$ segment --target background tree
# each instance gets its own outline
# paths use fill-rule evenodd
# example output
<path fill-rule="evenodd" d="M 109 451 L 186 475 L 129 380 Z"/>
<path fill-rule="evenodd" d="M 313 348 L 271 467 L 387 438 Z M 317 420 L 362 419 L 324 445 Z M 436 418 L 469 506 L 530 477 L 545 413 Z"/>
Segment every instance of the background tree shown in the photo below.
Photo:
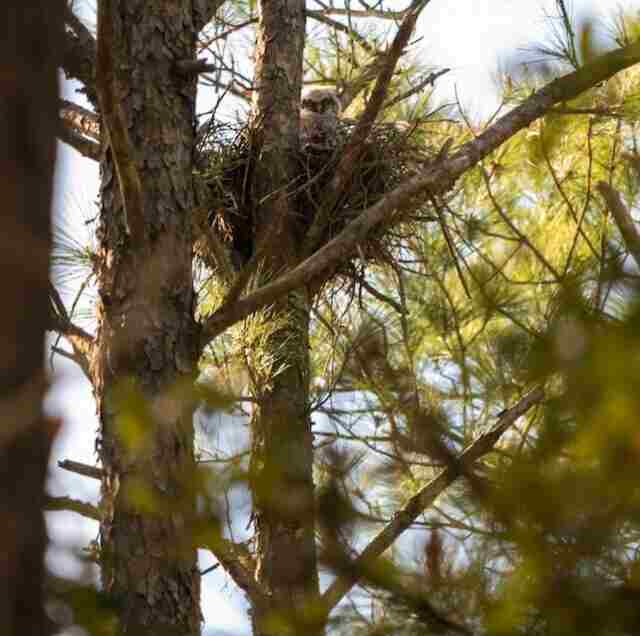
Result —
<path fill-rule="evenodd" d="M 100 509 L 67 501 L 50 502 L 100 519 L 101 602 L 108 601 L 115 617 L 90 626 L 97 633 L 200 633 L 198 547 L 209 548 L 249 600 L 255 634 L 322 633 L 335 606 L 360 583 L 379 610 L 367 629 L 500 633 L 628 629 L 633 623 L 633 507 L 624 505 L 634 441 L 620 399 L 634 408 L 628 382 L 618 386 L 593 370 L 607 368 L 613 341 L 621 369 L 633 368 L 633 330 L 624 313 L 634 294 L 614 241 L 634 253 L 634 226 L 628 217 L 636 186 L 630 167 L 634 165 L 634 65 L 640 58 L 633 20 L 620 19 L 617 48 L 600 53 L 588 25 L 577 34 L 562 1 L 555 43 L 541 52 L 557 63 L 546 75 L 505 78 L 505 105 L 482 131 L 429 100 L 430 87 L 444 71 L 420 66 L 409 48 L 418 18 L 430 2 L 415 0 L 404 7 L 336 7 L 304 2 L 142 2 L 99 0 L 96 36 L 68 9 L 64 71 L 81 82 L 91 109 L 62 102 L 60 137 L 101 166 L 97 248 L 89 257 L 98 297 L 95 330 L 73 325 L 60 301 L 55 325 L 93 385 L 100 420 L 99 467 L 65 465 L 102 481 Z M 229 459 L 225 470 L 208 471 L 194 454 L 194 411 L 204 400 L 210 408 L 250 409 L 245 452 Z M 300 148 L 300 93 L 303 83 L 335 86 L 345 114 L 330 149 Z M 416 523 L 427 527 L 422 573 L 384 555 Z M 219 492 L 241 480 L 251 494 L 250 524 L 232 518 Z M 213 110 L 196 117 L 196 78 L 220 89 Z M 225 98 L 248 100 L 240 125 L 223 120 Z M 253 67 L 228 42 L 250 42 Z M 233 540 L 238 524 L 254 529 L 247 541 Z M 333 576 L 326 590 L 319 589 L 320 565 Z M 520 427 L 493 453 L 497 441 L 518 420 Z M 340 614 L 350 630 L 363 618 Z M 602 213 L 602 197 L 622 230 Z M 556 499 L 534 496 L 541 483 Z M 614 425 L 616 445 L 601 433 Z M 402 499 L 390 513 L 381 502 Z M 630 528 L 623 545 L 615 531 Z"/>
<path fill-rule="evenodd" d="M 2 555 L 0 562 L 0 621 L 6 634 L 50 634 L 51 630 L 44 611 L 44 553 L 47 542 L 43 516 L 45 478 L 51 443 L 58 424 L 44 417 L 42 405 L 46 384 L 43 366 L 45 332 L 48 322 L 48 276 L 50 237 L 50 209 L 52 195 L 58 91 L 56 51 L 60 49 L 62 25 L 55 3 L 29 1 L 24 3 L 8 2 L 3 5 L 0 30 L 0 123 L 2 127 L 0 146 L 0 191 L 4 204 L 0 222 L 0 258 L 5 277 L 3 288 L 6 307 L 0 318 L 0 392 L 0 516 Z"/>

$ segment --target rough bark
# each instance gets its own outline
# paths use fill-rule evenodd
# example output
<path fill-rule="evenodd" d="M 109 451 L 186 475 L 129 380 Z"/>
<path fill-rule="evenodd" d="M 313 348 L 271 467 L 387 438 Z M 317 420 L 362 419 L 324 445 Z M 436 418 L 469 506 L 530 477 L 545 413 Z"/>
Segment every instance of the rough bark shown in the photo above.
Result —
<path fill-rule="evenodd" d="M 45 481 L 51 441 L 57 425 L 43 417 L 42 401 L 46 387 L 43 368 L 45 331 L 48 321 L 48 264 L 50 241 L 50 212 L 55 154 L 58 91 L 56 54 L 62 43 L 62 3 L 33 0 L 20 1 L 8 0 L 0 12 L 0 192 L 4 204 L 0 218 L 0 264 L 3 274 L 3 310 L 0 314 L 0 581 L 0 620 L 3 635 L 48 634 L 52 632 L 45 615 L 43 587 L 46 534 L 43 515 Z"/>
<path fill-rule="evenodd" d="M 271 335 L 263 353 L 271 358 L 271 375 L 255 387 L 258 406 L 252 422 L 252 487 L 256 536 L 256 579 L 267 591 L 267 602 L 255 604 L 252 610 L 254 634 L 261 636 L 282 634 L 285 624 L 296 633 L 321 631 L 313 622 L 311 608 L 319 596 L 314 533 L 313 447 L 308 407 L 309 358 L 308 353 L 309 299 L 305 288 L 278 300 L 272 308 L 271 319 L 280 326 Z M 256 90 L 253 113 L 258 158 L 256 165 L 254 201 L 261 202 L 255 211 L 256 227 L 255 244 L 263 262 L 260 268 L 262 282 L 294 267 L 300 260 L 300 238 L 297 232 L 297 210 L 288 190 L 296 175 L 294 156 L 299 144 L 299 108 L 305 35 L 305 0 L 265 0 L 260 2 L 255 77 Z"/>
<path fill-rule="evenodd" d="M 101 163 L 101 210 L 99 228 L 98 286 L 99 290 L 98 328 L 91 372 L 100 420 L 99 452 L 102 463 L 101 540 L 103 585 L 119 604 L 120 634 L 200 634 L 199 581 L 195 548 L 189 526 L 194 517 L 193 407 L 186 392 L 175 391 L 180 384 L 187 386 L 194 380 L 197 354 L 191 262 L 192 242 L 189 215 L 193 207 L 192 158 L 194 131 L 195 79 L 174 73 L 175 61 L 195 58 L 195 31 L 192 1 L 184 0 L 168 3 L 157 0 L 102 0 L 99 9 L 97 68 L 97 88 L 106 145 Z M 130 177 L 136 180 L 137 198 L 132 202 Z M 127 144 L 123 157 L 122 136 Z"/>

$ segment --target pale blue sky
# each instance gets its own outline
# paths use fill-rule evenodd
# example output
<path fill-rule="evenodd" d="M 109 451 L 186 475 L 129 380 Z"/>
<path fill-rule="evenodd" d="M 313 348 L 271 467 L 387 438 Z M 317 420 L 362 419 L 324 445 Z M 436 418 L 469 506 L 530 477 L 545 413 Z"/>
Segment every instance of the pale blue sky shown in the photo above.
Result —
<path fill-rule="evenodd" d="M 432 0 L 419 22 L 419 34 L 422 38 L 418 46 L 429 63 L 441 67 L 451 67 L 451 73 L 440 84 L 440 95 L 447 100 L 452 98 L 454 85 L 464 105 L 473 113 L 487 113 L 497 104 L 493 79 L 500 65 L 508 62 L 523 47 L 543 40 L 547 24 L 543 11 L 552 12 L 554 0 Z M 50 408 L 64 417 L 64 429 L 54 448 L 50 485 L 51 493 L 97 503 L 99 483 L 66 473 L 56 467 L 57 459 L 67 458 L 91 464 L 95 462 L 94 448 L 96 429 L 95 408 L 89 384 L 80 373 L 58 359 L 56 375 L 49 399 Z M 91 216 L 91 202 L 95 200 L 97 191 L 97 168 L 91 161 L 82 159 L 71 149 L 61 145 L 58 164 L 56 207 L 58 214 L 63 210 L 66 218 L 84 208 L 86 216 Z M 249 627 L 244 600 L 232 583 L 219 569 L 203 578 L 203 608 L 207 630 L 222 630 L 246 633 Z M 48 561 L 54 571 L 61 574 L 80 576 L 82 569 L 80 561 L 71 555 L 97 536 L 97 524 L 70 513 L 49 513 L 48 524 L 53 542 Z M 638 1 L 598 0 L 569 0 L 577 16 L 596 12 L 601 18 L 621 6 L 638 8 Z M 203 568 L 215 561 L 203 553 Z M 82 232 L 82 224 L 75 226 Z M 403 7 L 407 2 L 398 2 Z"/>

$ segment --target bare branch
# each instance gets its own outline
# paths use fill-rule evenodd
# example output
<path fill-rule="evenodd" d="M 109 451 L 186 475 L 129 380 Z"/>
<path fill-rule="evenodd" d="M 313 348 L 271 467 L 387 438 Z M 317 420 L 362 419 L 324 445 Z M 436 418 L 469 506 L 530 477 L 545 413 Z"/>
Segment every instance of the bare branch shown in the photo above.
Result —
<path fill-rule="evenodd" d="M 352 28 L 350 26 L 338 21 L 334 20 L 327 16 L 326 12 L 313 10 L 306 10 L 305 13 L 308 18 L 315 20 L 347 35 L 361 46 L 364 50 L 373 55 L 378 53 L 375 48 L 367 39 Z"/>
<path fill-rule="evenodd" d="M 70 511 L 95 520 L 100 522 L 100 514 L 98 508 L 88 503 L 73 499 L 69 497 L 58 497 L 48 496 L 45 498 L 44 509 L 50 511 Z"/>
<path fill-rule="evenodd" d="M 57 131 L 57 135 L 60 140 L 72 147 L 83 156 L 94 161 L 100 161 L 101 151 L 100 145 L 79 134 L 69 122 L 63 119 L 61 120 Z"/>
<path fill-rule="evenodd" d="M 640 61 L 640 41 L 603 55 L 578 70 L 554 80 L 536 92 L 474 139 L 464 144 L 454 153 L 431 165 L 424 171 L 412 177 L 390 192 L 348 224 L 340 234 L 291 271 L 231 305 L 225 305 L 208 318 L 203 327 L 201 346 L 205 345 L 231 325 L 297 287 L 326 276 L 343 260 L 349 257 L 376 226 L 384 222 L 389 223 L 391 216 L 415 203 L 417 197 L 429 190 L 432 194 L 443 193 L 452 187 L 455 181 L 487 155 L 534 121 L 545 115 L 553 105 L 573 99 L 585 91 Z"/>
<path fill-rule="evenodd" d="M 65 23 L 68 27 L 65 40 L 65 45 L 62 57 L 62 67 L 67 78 L 79 80 L 84 86 L 85 93 L 94 106 L 98 103 L 95 90 L 96 43 L 91 32 L 73 12 L 68 5 L 65 11 Z"/>
<path fill-rule="evenodd" d="M 401 20 L 405 17 L 410 8 L 397 11 L 369 8 L 358 9 L 330 7 L 318 1 L 319 6 L 323 6 L 322 10 L 315 12 L 325 15 L 329 15 L 342 16 L 354 18 L 368 18 L 385 19 L 394 21 Z"/>
<path fill-rule="evenodd" d="M 102 478 L 103 471 L 99 468 L 95 466 L 91 466 L 83 463 L 71 460 L 62 460 L 58 462 L 58 466 L 63 469 L 77 474 L 99 480 Z"/>
<path fill-rule="evenodd" d="M 100 160 L 101 149 L 100 145 L 101 139 L 99 119 L 95 113 L 79 105 L 67 100 L 60 100 L 60 124 L 57 135 L 61 140 L 71 146 L 84 156 L 96 161 Z"/>
<path fill-rule="evenodd" d="M 267 598 L 267 591 L 254 579 L 256 564 L 251 554 L 245 545 L 232 542 L 221 537 L 217 537 L 203 546 L 211 551 L 225 570 L 239 587 L 246 593 L 253 603 L 258 603 Z"/>
<path fill-rule="evenodd" d="M 94 340 L 92 336 L 81 328 L 72 323 L 65 306 L 58 292 L 50 282 L 49 287 L 49 294 L 51 302 L 50 309 L 50 317 L 49 328 L 64 336 L 71 345 L 74 354 L 72 359 L 77 362 L 89 379 L 91 378 L 90 371 L 90 366 L 94 348 Z"/>
<path fill-rule="evenodd" d="M 465 472 L 480 458 L 492 450 L 502 435 L 514 422 L 534 405 L 542 401 L 544 397 L 544 390 L 539 386 L 526 395 L 515 405 L 501 414 L 496 424 L 463 451 L 456 462 L 452 462 L 406 503 L 404 507 L 395 514 L 393 520 L 381 530 L 353 562 L 348 574 L 339 575 L 321 597 L 328 614 L 357 582 L 360 574 L 371 568 L 373 561 L 382 555 L 395 541 L 435 500 L 443 491 Z"/>
<path fill-rule="evenodd" d="M 611 214 L 619 230 L 627 249 L 633 257 L 637 265 L 640 266 L 640 234 L 633 220 L 629 211 L 623 202 L 620 193 L 606 182 L 600 181 L 596 184 L 596 188 L 602 196 L 606 204 L 608 210 Z"/>
<path fill-rule="evenodd" d="M 206 59 L 198 59 L 196 60 L 178 60 L 175 64 L 175 70 L 179 73 L 185 76 L 198 75 L 204 73 L 209 73 L 217 70 L 217 66 L 208 62 Z"/>
<path fill-rule="evenodd" d="M 86 352 L 93 346 L 94 342 L 93 337 L 87 332 L 72 323 L 61 298 L 58 292 L 51 283 L 49 286 L 49 293 L 52 305 L 51 320 L 53 324 L 52 328 L 71 340 L 76 340 L 79 348 Z"/>
<path fill-rule="evenodd" d="M 248 594 L 252 600 L 259 600 L 266 597 L 266 593 L 254 579 L 255 563 L 248 549 L 242 544 L 236 544 L 218 536 L 213 540 L 202 545 L 201 547 L 210 550 L 239 587 Z M 47 510 L 69 510 L 99 520 L 99 512 L 94 506 L 65 497 L 48 497 L 46 506 Z M 101 479 L 103 471 L 97 467 L 70 460 L 58 461 L 59 467 L 74 473 L 95 479 Z"/>
<path fill-rule="evenodd" d="M 73 102 L 66 100 L 60 100 L 60 115 L 62 120 L 69 123 L 77 132 L 99 143 L 101 140 L 100 125 L 98 116 L 93 112 Z"/>
<path fill-rule="evenodd" d="M 423 91 L 428 86 L 433 86 L 436 80 L 452 70 L 448 68 L 444 68 L 437 71 L 431 72 L 406 91 L 385 102 L 384 107 L 385 110 L 392 107 L 401 102 Z"/>

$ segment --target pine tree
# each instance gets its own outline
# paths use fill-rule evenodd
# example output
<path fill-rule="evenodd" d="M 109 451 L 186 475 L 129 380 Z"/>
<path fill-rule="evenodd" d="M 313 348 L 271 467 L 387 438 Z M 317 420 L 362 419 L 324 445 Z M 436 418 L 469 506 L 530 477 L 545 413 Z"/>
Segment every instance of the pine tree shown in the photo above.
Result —
<path fill-rule="evenodd" d="M 473 633 L 476 627 L 510 634 L 524 625 L 556 590 L 543 576 L 545 525 L 530 511 L 542 532 L 526 534 L 526 517 L 518 518 L 519 489 L 533 481 L 536 455 L 561 463 L 563 448 L 545 438 L 569 427 L 563 410 L 572 406 L 572 423 L 587 402 L 563 403 L 562 386 L 583 380 L 574 363 L 584 339 L 606 349 L 615 280 L 610 236 L 619 236 L 594 193 L 595 181 L 614 219 L 622 191 L 632 201 L 634 178 L 615 169 L 619 159 L 634 166 L 633 67 L 640 59 L 640 46 L 631 36 L 608 53 L 595 52 L 586 29 L 579 45 L 567 19 L 565 30 L 573 68 L 555 68 L 555 78 L 524 77 L 520 88 L 506 81 L 506 112 L 480 132 L 452 117 L 439 122 L 428 91 L 443 70 L 425 69 L 406 51 L 428 0 L 413 0 L 407 8 L 341 9 L 294 0 L 219 2 L 99 0 L 96 36 L 68 9 L 64 71 L 81 82 L 91 109 L 62 103 L 60 138 L 100 164 L 100 206 L 92 264 L 98 298 L 95 334 L 74 324 L 61 303 L 53 326 L 69 340 L 72 354 L 92 383 L 100 422 L 98 467 L 75 467 L 102 480 L 100 510 L 75 507 L 100 519 L 101 599 L 108 600 L 122 634 L 199 634 L 200 619 L 197 547 L 208 547 L 249 600 L 255 635 L 323 633 L 337 604 L 359 583 L 376 593 L 389 627 L 398 616 L 406 629 Z M 251 493 L 253 538 L 247 544 L 226 539 L 215 495 L 224 475 L 203 469 L 194 449 L 194 413 L 203 400 L 216 407 L 251 404 L 247 459 L 236 461 L 233 479 L 242 478 Z M 456 482 L 442 515 L 454 515 L 456 532 L 474 531 L 473 554 L 456 564 L 446 522 L 430 515 L 422 576 L 404 571 L 383 555 Z M 300 94 L 304 82 L 335 85 L 345 113 L 331 151 L 304 150 L 300 143 Z M 199 76 L 228 95 L 251 100 L 239 132 L 214 113 L 198 121 L 196 99 Z M 365 473 L 353 443 L 377 450 L 390 462 L 381 485 L 365 493 L 357 483 Z M 218 45 L 244 27 L 255 28 L 252 77 Z M 521 434 L 480 465 L 506 431 L 546 398 L 556 426 L 540 427 L 532 414 Z M 380 490 L 407 498 L 392 515 L 371 500 Z M 550 631 L 579 628 L 552 613 L 545 617 Z M 316 412 L 330 417 L 337 430 L 312 430 Z M 366 546 L 362 522 L 386 522 Z M 496 567 L 509 569 L 504 600 L 497 591 Z M 535 447 L 521 463 L 503 457 L 529 443 Z M 319 590 L 320 564 L 335 577 L 324 593 Z M 633 224 L 628 223 L 620 236 L 633 255 Z M 230 395 L 222 383 L 226 376 L 249 395 Z M 364 30 L 371 19 L 383 22 L 378 34 Z M 471 530 L 456 517 L 479 515 Z M 337 390 L 352 399 L 333 409 Z M 544 592 L 532 598 L 531 577 Z M 622 470 L 615 478 L 626 484 L 630 474 Z M 332 446 L 321 453 L 323 435 Z"/>

